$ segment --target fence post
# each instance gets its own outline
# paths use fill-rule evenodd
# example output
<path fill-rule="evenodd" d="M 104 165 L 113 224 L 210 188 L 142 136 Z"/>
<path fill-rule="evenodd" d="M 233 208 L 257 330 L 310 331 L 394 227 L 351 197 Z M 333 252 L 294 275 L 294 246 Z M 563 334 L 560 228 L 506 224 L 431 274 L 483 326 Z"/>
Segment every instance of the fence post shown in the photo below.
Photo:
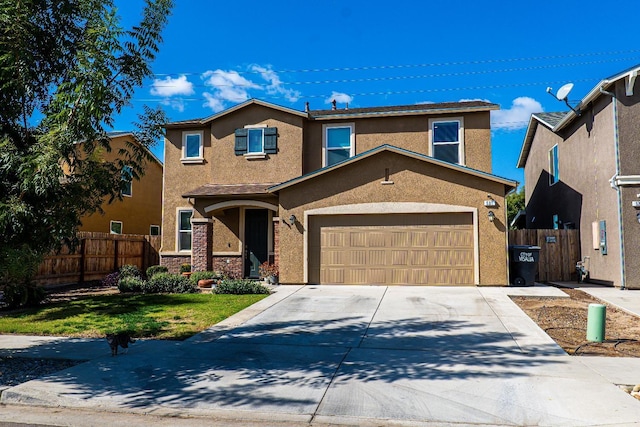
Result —
<path fill-rule="evenodd" d="M 85 281 L 85 273 L 86 251 L 86 239 L 82 238 L 80 242 L 80 275 L 79 282 L 82 283 Z"/>
<path fill-rule="evenodd" d="M 116 238 L 114 238 L 114 271 L 118 271 L 119 267 L 118 263 L 119 247 L 118 242 L 120 241 Z"/>

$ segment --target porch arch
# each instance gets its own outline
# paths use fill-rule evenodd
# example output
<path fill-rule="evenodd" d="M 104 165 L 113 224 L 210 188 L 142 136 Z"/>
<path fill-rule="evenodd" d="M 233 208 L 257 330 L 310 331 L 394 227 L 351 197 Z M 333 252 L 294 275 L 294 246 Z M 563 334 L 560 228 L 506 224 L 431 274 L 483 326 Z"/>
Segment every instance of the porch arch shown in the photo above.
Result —
<path fill-rule="evenodd" d="M 278 206 L 273 204 L 262 201 L 254 200 L 230 200 L 232 201 L 219 202 L 203 208 L 206 213 L 210 213 L 219 210 L 234 207 L 251 207 L 268 209 L 272 211 L 277 212 L 278 210 Z"/>

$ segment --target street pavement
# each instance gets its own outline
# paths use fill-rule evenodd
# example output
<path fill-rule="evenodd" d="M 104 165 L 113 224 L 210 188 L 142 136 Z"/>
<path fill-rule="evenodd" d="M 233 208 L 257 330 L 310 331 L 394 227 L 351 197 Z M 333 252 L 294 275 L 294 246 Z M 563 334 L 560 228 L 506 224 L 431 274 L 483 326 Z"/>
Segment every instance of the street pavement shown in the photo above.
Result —
<path fill-rule="evenodd" d="M 327 286 L 279 286 L 276 293 L 240 313 L 183 342 L 139 341 L 131 346 L 128 354 L 111 357 L 105 340 L 85 340 L 0 336 L 0 355 L 89 359 L 86 363 L 2 391 L 0 402 L 6 405 L 30 405 L 141 416 L 206 417 L 207 424 L 243 423 L 250 425 L 536 425 L 551 426 L 640 425 L 640 403 L 617 386 L 640 383 L 640 359 L 569 357 L 508 298 L 512 295 L 567 296 L 554 287 L 538 286 L 526 288 Z M 632 306 L 640 301 L 637 291 L 617 291 L 620 303 Z M 4 414 L 0 407 L 0 421 L 17 422 Z"/>

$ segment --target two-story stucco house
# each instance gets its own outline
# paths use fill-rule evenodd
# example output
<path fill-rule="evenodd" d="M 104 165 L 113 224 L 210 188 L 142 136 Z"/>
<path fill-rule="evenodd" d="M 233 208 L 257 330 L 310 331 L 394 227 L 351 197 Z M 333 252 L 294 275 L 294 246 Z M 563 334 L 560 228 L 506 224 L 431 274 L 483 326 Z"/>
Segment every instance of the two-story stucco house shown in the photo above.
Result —
<path fill-rule="evenodd" d="M 106 199 L 101 207 L 103 212 L 97 212 L 81 218 L 81 225 L 79 231 L 99 232 L 115 234 L 161 235 L 162 204 L 163 164 L 150 152 L 151 160 L 146 163 L 144 175 L 138 180 L 130 180 L 127 188 L 123 191 L 122 200 L 116 200 L 110 203 Z M 138 144 L 133 134 L 129 132 L 113 132 L 108 134 L 111 140 L 111 151 L 102 153 L 103 158 L 108 161 L 113 161 L 119 154 L 119 150 L 127 148 L 127 144 Z M 126 177 L 126 171 L 123 171 L 123 177 Z"/>
<path fill-rule="evenodd" d="M 508 283 L 504 197 L 517 183 L 491 174 L 490 111 L 499 107 L 482 101 L 365 108 L 298 111 L 257 100 L 251 100 L 206 118 L 166 124 L 162 263 L 175 271 L 181 263 L 191 263 L 194 270 L 231 270 L 245 277 L 258 277 L 258 266 L 266 260 L 278 263 L 281 283 L 329 284 L 450 285 L 464 284 L 503 285 Z"/>
<path fill-rule="evenodd" d="M 580 229 L 581 253 L 592 282 L 640 290 L 640 143 L 640 87 L 636 81 L 640 66 L 636 66 L 601 81 L 574 107 L 575 111 L 535 114 L 531 117 L 517 166 L 525 169 L 526 228 L 546 229 L 566 227 Z"/>

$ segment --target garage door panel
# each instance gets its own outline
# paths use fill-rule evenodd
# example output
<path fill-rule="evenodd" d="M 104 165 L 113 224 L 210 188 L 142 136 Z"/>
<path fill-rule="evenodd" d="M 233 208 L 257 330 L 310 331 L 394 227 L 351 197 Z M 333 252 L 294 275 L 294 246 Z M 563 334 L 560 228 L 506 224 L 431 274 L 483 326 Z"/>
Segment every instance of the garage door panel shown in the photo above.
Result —
<path fill-rule="evenodd" d="M 423 214 L 419 215 L 352 215 L 313 219 L 321 245 L 319 255 L 320 283 L 343 284 L 435 285 L 474 284 L 474 245 L 472 219 L 471 214 Z"/>

